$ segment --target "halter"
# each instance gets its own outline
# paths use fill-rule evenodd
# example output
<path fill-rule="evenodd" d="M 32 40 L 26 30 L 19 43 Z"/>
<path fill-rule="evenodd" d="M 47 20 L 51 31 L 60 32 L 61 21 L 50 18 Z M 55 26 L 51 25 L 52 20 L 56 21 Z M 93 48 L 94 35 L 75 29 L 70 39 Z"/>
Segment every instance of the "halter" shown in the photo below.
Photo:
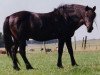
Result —
<path fill-rule="evenodd" d="M 99 31 L 98 25 L 97 25 L 96 21 L 94 21 L 97 29 Z"/>

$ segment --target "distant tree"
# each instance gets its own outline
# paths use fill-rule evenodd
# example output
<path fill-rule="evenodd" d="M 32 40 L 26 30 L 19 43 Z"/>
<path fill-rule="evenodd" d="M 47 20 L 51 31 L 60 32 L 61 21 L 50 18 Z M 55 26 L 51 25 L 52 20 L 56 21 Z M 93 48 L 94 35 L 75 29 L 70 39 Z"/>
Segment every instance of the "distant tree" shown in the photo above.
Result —
<path fill-rule="evenodd" d="M 2 33 L 0 31 L 0 37 L 2 37 Z"/>
<path fill-rule="evenodd" d="M 4 47 L 4 44 L 2 32 L 0 32 L 0 47 Z"/>

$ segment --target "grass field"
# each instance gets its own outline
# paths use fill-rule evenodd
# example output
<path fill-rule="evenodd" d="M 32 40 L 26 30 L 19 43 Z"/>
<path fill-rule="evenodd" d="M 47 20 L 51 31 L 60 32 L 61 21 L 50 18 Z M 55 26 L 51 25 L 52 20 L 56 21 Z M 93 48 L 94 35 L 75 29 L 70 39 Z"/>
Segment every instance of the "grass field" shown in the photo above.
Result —
<path fill-rule="evenodd" d="M 36 51 L 32 53 L 27 53 L 27 56 L 30 62 L 34 68 L 33 70 L 26 70 L 25 68 L 24 61 L 23 63 L 22 59 L 18 53 L 18 55 L 19 61 L 20 59 L 21 67 L 20 65 L 21 70 L 19 71 L 17 71 L 13 70 L 12 66 L 11 59 L 6 56 L 8 55 L 0 55 L 0 75 L 100 75 L 100 51 L 75 51 L 74 53 L 76 60 L 79 65 L 80 66 L 74 67 L 72 67 L 70 63 L 69 53 L 68 55 L 67 51 L 64 51 L 63 56 L 63 61 L 64 69 L 61 69 L 57 68 L 56 64 L 57 60 L 57 53 L 56 51 L 52 52 L 51 52 L 47 54 L 44 52 L 38 52 L 40 51 L 36 52 Z"/>

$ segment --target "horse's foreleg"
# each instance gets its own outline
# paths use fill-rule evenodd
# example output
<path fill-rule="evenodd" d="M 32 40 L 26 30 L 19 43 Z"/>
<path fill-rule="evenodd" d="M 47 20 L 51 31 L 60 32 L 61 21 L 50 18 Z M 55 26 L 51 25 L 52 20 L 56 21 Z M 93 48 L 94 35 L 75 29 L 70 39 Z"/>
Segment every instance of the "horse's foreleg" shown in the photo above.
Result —
<path fill-rule="evenodd" d="M 26 52 L 25 49 L 26 45 L 26 41 L 20 41 L 19 50 L 20 54 L 22 57 L 25 63 L 26 67 L 26 69 L 33 69 L 33 68 L 29 62 L 26 56 Z"/>
<path fill-rule="evenodd" d="M 64 40 L 59 39 L 58 48 L 58 60 L 57 65 L 59 68 L 63 68 L 62 61 L 62 54 L 63 52 Z"/>
<path fill-rule="evenodd" d="M 72 42 L 71 43 L 71 38 L 67 38 L 66 40 L 66 44 L 68 49 L 68 51 L 70 55 L 72 66 L 77 65 L 76 61 L 75 60 L 73 53 Z"/>

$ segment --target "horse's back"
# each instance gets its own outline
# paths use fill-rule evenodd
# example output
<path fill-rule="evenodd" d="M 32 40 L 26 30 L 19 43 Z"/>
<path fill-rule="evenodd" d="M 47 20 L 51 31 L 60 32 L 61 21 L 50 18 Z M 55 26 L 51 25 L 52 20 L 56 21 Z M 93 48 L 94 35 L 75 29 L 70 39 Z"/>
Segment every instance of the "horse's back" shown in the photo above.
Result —
<path fill-rule="evenodd" d="M 25 17 L 23 16 L 28 16 L 32 13 L 28 11 L 18 11 L 20 12 L 16 12 L 10 15 L 10 16 L 19 17 L 23 17 L 21 16 Z"/>

